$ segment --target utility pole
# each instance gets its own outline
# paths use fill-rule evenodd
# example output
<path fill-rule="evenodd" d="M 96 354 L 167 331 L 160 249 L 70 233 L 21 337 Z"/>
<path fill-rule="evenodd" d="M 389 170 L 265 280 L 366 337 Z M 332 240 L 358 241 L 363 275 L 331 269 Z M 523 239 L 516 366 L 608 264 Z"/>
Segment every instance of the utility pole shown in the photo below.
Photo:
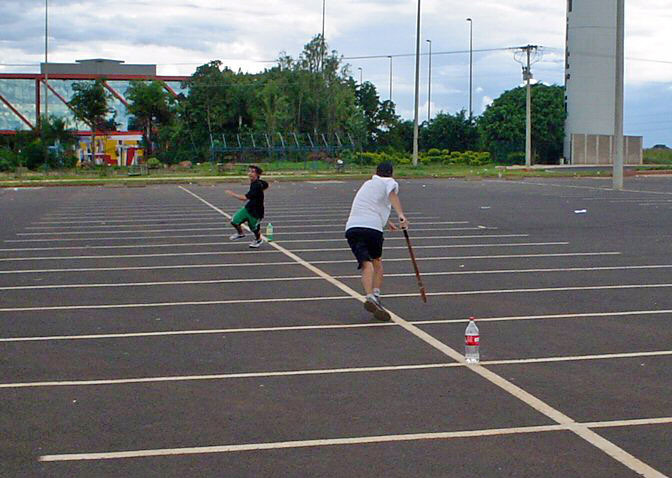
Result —
<path fill-rule="evenodd" d="M 46 133 L 46 127 L 48 123 L 48 0 L 45 0 L 45 46 L 44 87 L 44 111 L 43 120 L 37 118 L 38 122 L 40 126 L 44 150 L 44 161 L 45 171 L 47 166 L 49 154 Z"/>
<path fill-rule="evenodd" d="M 389 68 L 390 72 L 389 73 L 389 100 L 391 103 L 392 99 L 392 80 L 393 76 L 392 61 L 392 56 L 388 56 L 389 60 Z"/>
<path fill-rule="evenodd" d="M 516 61 L 523 65 L 523 79 L 526 83 L 526 141 L 525 162 L 526 166 L 531 166 L 532 162 L 532 143 L 531 132 L 532 128 L 531 119 L 531 80 L 533 76 L 531 71 L 532 57 L 534 53 L 534 62 L 538 61 L 537 51 L 539 47 L 536 45 L 528 45 L 519 48 L 515 56 Z M 527 58 L 525 62 L 523 62 L 523 58 Z M 521 53 L 524 55 L 519 55 Z"/>
<path fill-rule="evenodd" d="M 326 0 L 323 0 L 322 22 L 321 45 L 321 69 L 322 71 L 324 67 L 325 45 L 325 27 L 326 5 Z"/>
<path fill-rule="evenodd" d="M 623 190 L 624 148 L 623 122 L 624 84 L 624 0 L 617 0 L 616 5 L 617 9 L 616 48 L 615 77 L 615 123 L 614 128 L 615 156 L 613 159 L 613 189 L 618 190 Z"/>
<path fill-rule="evenodd" d="M 473 85 L 472 87 L 473 79 L 473 21 L 470 17 L 465 20 L 468 21 L 470 25 L 470 31 L 469 54 L 469 120 L 471 121 L 473 116 L 472 103 Z"/>
<path fill-rule="evenodd" d="M 415 77 L 415 94 L 414 117 L 413 148 L 412 163 L 414 167 L 418 165 L 418 138 L 419 134 L 418 127 L 419 90 L 420 62 L 420 31 L 421 9 L 421 0 L 417 0 L 417 20 L 416 43 L 416 54 Z"/>
<path fill-rule="evenodd" d="M 427 120 L 429 125 L 431 118 L 431 90 L 432 68 L 432 40 L 425 40 L 429 45 L 429 55 L 428 88 L 428 118 Z"/>

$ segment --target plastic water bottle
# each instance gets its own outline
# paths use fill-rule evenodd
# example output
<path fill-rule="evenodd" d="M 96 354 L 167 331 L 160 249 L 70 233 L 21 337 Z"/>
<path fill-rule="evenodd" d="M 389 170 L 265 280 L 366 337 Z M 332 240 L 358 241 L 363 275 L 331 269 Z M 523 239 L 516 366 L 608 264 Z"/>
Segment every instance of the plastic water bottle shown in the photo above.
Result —
<path fill-rule="evenodd" d="M 266 228 L 266 237 L 269 242 L 273 241 L 274 239 L 274 229 L 272 223 L 269 223 Z"/>
<path fill-rule="evenodd" d="M 479 363 L 480 359 L 479 347 L 480 345 L 480 339 L 479 330 L 475 322 L 475 317 L 470 317 L 468 325 L 465 331 L 465 361 L 469 364 L 474 364 Z"/>

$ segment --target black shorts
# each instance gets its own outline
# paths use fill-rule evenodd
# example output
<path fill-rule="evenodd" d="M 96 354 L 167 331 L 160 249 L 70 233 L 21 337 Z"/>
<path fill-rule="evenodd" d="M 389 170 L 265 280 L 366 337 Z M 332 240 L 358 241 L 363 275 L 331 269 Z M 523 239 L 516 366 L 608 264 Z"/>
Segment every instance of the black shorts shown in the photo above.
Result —
<path fill-rule="evenodd" d="M 375 259 L 379 259 L 382 255 L 383 241 L 383 233 L 377 230 L 368 228 L 355 227 L 347 230 L 345 236 L 352 251 L 358 262 L 358 269 L 361 268 L 364 261 L 371 261 Z"/>

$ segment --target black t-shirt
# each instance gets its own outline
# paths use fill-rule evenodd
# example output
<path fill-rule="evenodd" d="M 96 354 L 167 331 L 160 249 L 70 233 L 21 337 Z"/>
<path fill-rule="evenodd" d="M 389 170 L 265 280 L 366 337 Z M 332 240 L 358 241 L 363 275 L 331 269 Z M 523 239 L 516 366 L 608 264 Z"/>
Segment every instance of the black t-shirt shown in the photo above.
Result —
<path fill-rule="evenodd" d="M 253 217 L 260 219 L 264 217 L 264 190 L 268 188 L 268 183 L 260 179 L 258 179 L 250 183 L 250 188 L 245 196 L 248 200 L 245 207 Z"/>

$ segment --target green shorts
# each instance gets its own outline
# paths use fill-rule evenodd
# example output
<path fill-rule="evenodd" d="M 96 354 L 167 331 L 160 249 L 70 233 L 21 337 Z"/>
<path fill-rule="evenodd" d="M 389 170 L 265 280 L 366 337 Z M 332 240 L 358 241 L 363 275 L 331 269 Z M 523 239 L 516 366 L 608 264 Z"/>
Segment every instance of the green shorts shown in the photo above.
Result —
<path fill-rule="evenodd" d="M 259 219 L 251 215 L 247 209 L 243 207 L 236 212 L 231 221 L 232 224 L 240 226 L 242 223 L 247 222 L 249 227 L 252 231 L 257 231 L 261 221 L 260 217 Z"/>

